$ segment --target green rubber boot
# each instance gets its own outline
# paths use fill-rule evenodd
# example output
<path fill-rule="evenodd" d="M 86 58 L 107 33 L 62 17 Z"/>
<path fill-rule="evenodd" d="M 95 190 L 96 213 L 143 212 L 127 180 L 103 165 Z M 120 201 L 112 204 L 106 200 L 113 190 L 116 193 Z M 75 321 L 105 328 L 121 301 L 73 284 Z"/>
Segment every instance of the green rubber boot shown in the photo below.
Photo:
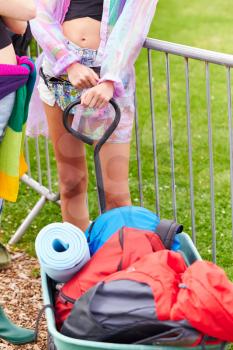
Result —
<path fill-rule="evenodd" d="M 13 344 L 18 345 L 29 343 L 33 342 L 35 338 L 35 332 L 31 330 L 24 328 L 19 327 L 12 323 L 5 314 L 2 308 L 0 306 L 0 338 L 1 338 Z"/>
<path fill-rule="evenodd" d="M 5 246 L 0 242 L 0 269 L 2 269 L 8 267 L 11 261 L 10 255 L 7 250 Z"/>

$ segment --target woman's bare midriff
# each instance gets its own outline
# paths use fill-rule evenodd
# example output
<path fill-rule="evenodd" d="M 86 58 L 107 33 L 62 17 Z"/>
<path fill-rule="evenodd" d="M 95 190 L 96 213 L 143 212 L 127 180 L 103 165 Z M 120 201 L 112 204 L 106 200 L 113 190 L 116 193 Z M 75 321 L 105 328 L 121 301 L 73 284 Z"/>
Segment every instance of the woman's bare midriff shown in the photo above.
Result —
<path fill-rule="evenodd" d="M 16 57 L 12 43 L 6 47 L 2 49 L 0 49 L 0 64 L 10 64 L 15 65 L 17 61 L 16 62 Z"/>
<path fill-rule="evenodd" d="M 101 22 L 96 20 L 89 17 L 86 17 L 82 18 L 78 18 L 73 20 L 67 21 L 63 23 L 63 32 L 66 38 L 74 43 L 80 47 L 84 48 L 88 48 L 96 50 L 98 49 L 100 42 L 100 30 Z"/>

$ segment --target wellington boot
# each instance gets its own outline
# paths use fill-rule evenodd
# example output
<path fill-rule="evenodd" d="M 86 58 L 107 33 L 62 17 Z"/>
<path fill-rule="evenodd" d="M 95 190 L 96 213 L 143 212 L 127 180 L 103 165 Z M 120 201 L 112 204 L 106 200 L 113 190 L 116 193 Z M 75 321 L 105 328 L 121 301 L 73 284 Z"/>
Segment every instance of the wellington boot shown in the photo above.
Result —
<path fill-rule="evenodd" d="M 0 269 L 1 269 L 5 268 L 9 266 L 11 260 L 10 255 L 7 250 L 5 246 L 0 242 Z"/>
<path fill-rule="evenodd" d="M 24 328 L 19 327 L 12 323 L 5 314 L 2 308 L 0 306 L 0 338 L 5 340 L 9 342 L 10 343 L 18 345 L 19 344 L 24 344 L 33 342 L 35 338 L 35 331 Z"/>

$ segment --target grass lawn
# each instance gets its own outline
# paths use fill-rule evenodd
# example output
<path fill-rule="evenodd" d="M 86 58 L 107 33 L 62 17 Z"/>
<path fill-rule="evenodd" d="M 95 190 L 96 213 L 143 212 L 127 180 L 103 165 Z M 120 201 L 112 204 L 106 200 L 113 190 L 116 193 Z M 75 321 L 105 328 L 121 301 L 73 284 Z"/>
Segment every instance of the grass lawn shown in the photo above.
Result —
<path fill-rule="evenodd" d="M 158 6 L 156 16 L 150 32 L 150 37 L 228 53 L 233 52 L 232 43 L 233 34 L 232 15 L 230 8 L 230 0 L 214 0 L 210 2 L 206 0 L 197 0 L 188 5 L 186 0 L 161 0 Z M 215 207 L 217 246 L 217 263 L 224 267 L 229 276 L 233 279 L 230 186 L 230 173 L 227 104 L 226 75 L 225 67 L 210 66 L 211 85 L 211 95 L 213 134 L 214 177 L 215 195 Z M 197 237 L 197 246 L 204 258 L 211 259 L 211 216 L 208 141 L 206 102 L 205 63 L 190 61 L 191 126 L 192 130 L 194 189 L 195 199 L 195 217 Z M 171 92 L 173 123 L 177 211 L 178 221 L 183 223 L 186 232 L 191 233 L 191 221 L 189 197 L 189 178 L 185 93 L 185 78 L 184 59 L 177 57 L 170 57 L 171 73 Z M 152 53 L 154 82 L 155 121 L 156 127 L 158 161 L 160 210 L 160 217 L 172 217 L 172 204 L 167 109 L 165 57 L 160 53 Z M 155 211 L 154 177 L 149 96 L 147 76 L 147 51 L 143 50 L 136 64 L 137 76 L 137 89 L 142 159 L 143 194 L 145 206 Z M 22 184 L 17 204 L 6 203 L 2 223 L 1 239 L 6 242 L 38 199 L 38 195 Z M 34 255 L 34 239 L 39 230 L 48 223 L 61 220 L 59 208 L 48 202 L 18 245 Z M 130 173 L 130 182 L 133 204 L 139 203 L 135 146 L 133 140 Z M 90 174 L 90 192 L 89 199 L 91 216 L 95 217 L 97 213 L 95 183 L 93 175 L 92 154 L 88 151 Z M 32 169 L 36 169 L 36 159 L 34 147 L 34 140 L 30 140 L 30 146 Z M 46 172 L 43 143 L 41 145 L 43 177 L 46 183 Z M 55 161 L 52 162 L 54 184 L 56 188 Z"/>

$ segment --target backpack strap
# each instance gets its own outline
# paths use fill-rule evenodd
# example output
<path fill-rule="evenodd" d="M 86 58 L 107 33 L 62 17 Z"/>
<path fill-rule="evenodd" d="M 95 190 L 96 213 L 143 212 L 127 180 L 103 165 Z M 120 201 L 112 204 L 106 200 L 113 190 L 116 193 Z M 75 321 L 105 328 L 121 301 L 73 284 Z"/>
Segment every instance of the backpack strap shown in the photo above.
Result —
<path fill-rule="evenodd" d="M 159 224 L 156 228 L 156 234 L 158 234 L 165 247 L 170 250 L 172 245 L 176 234 L 181 233 L 183 230 L 183 226 L 177 223 L 173 220 L 162 219 Z"/>
<path fill-rule="evenodd" d="M 119 242 L 123 253 L 124 245 L 124 227 L 122 227 L 121 229 L 120 227 L 119 234 Z M 121 271 L 122 270 L 123 260 L 123 254 L 122 257 L 117 269 L 117 271 Z"/>

